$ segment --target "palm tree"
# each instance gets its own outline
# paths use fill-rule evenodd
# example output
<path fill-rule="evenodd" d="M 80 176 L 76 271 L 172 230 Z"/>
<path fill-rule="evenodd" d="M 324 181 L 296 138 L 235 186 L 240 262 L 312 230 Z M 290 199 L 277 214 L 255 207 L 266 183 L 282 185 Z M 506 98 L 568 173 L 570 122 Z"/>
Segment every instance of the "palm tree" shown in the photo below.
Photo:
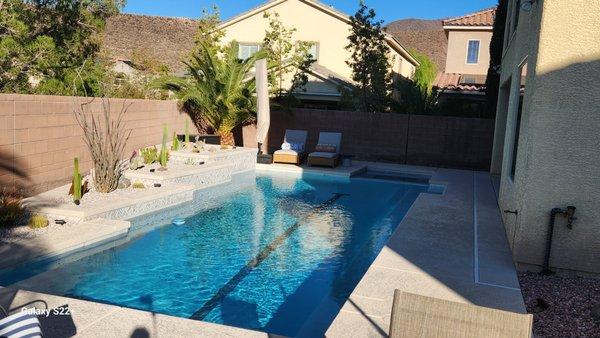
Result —
<path fill-rule="evenodd" d="M 221 139 L 221 145 L 235 145 L 232 130 L 237 126 L 250 119 L 255 112 L 256 102 L 255 93 L 255 82 L 252 72 L 255 61 L 266 56 L 266 52 L 259 52 L 245 60 L 238 59 L 238 52 L 239 46 L 237 42 L 233 42 L 220 53 L 201 42 L 201 48 L 194 54 L 189 62 L 184 62 L 188 69 L 189 77 L 183 78 L 171 76 L 159 79 L 154 86 L 162 89 L 169 90 L 176 95 L 184 111 L 188 114 L 199 130 L 204 125 L 210 126 Z"/>

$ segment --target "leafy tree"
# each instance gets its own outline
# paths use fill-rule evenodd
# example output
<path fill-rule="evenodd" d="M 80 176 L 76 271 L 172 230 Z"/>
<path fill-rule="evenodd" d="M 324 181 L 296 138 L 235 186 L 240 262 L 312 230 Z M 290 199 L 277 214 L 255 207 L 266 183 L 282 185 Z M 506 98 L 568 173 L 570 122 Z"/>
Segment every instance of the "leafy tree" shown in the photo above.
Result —
<path fill-rule="evenodd" d="M 312 63 L 315 61 L 310 54 L 311 42 L 301 41 L 293 42 L 293 36 L 296 31 L 296 28 L 287 28 L 281 21 L 278 12 L 272 13 L 265 12 L 264 18 L 269 20 L 269 28 L 265 33 L 262 49 L 267 51 L 270 74 L 270 87 L 276 98 L 281 99 L 289 98 L 293 95 L 294 91 L 305 86 L 308 80 L 307 72 Z M 287 78 L 291 78 L 291 85 L 288 89 L 284 88 Z"/>
<path fill-rule="evenodd" d="M 394 84 L 400 94 L 401 100 L 399 104 L 399 111 L 412 115 L 431 115 L 435 114 L 439 96 L 441 94 L 439 91 L 435 91 L 425 88 L 414 81 L 409 79 L 401 79 Z"/>
<path fill-rule="evenodd" d="M 98 33 L 102 30 L 108 17 L 118 12 L 124 5 L 124 0 L 2 0 L 0 4 L 0 92 L 94 95 L 98 93 L 105 66 L 102 62 L 97 62 L 96 56 L 100 48 L 101 40 Z M 73 83 L 78 85 L 73 89 Z"/>
<path fill-rule="evenodd" d="M 239 44 L 233 42 L 218 53 L 206 44 L 200 43 L 201 50 L 196 54 L 192 56 L 192 61 L 185 62 L 190 76 L 183 78 L 168 76 L 157 80 L 154 87 L 172 91 L 175 94 L 184 110 L 191 118 L 200 131 L 207 123 L 221 138 L 221 145 L 233 145 L 234 141 L 232 131 L 235 127 L 248 120 L 256 109 L 256 99 L 254 95 L 256 84 L 251 72 L 255 62 L 259 59 L 266 57 L 266 53 L 262 51 L 245 60 L 238 60 Z"/>
<path fill-rule="evenodd" d="M 221 39 L 224 35 L 224 31 L 217 29 L 221 21 L 219 8 L 215 5 L 209 10 L 204 9 L 198 21 L 198 28 L 194 39 L 195 45 L 192 50 L 191 55 L 202 53 L 203 45 L 216 52 L 222 51 Z"/>
<path fill-rule="evenodd" d="M 132 74 L 127 74 L 119 73 L 108 69 L 104 80 L 105 88 L 105 94 L 110 97 L 115 98 L 161 99 L 167 99 L 169 95 L 167 91 L 150 87 L 153 81 L 160 77 L 168 75 L 171 72 L 169 66 L 159 61 L 157 57 L 153 56 L 151 52 L 140 50 L 134 50 L 131 55 L 131 64 L 134 70 Z"/>
<path fill-rule="evenodd" d="M 374 10 L 367 7 L 363 0 L 361 0 L 359 9 L 351 18 L 351 33 L 348 38 L 350 42 L 346 47 L 352 54 L 351 59 L 347 61 L 353 72 L 352 78 L 356 84 L 356 88 L 352 94 L 356 110 L 375 112 L 383 112 L 389 110 L 392 87 L 392 78 L 389 58 L 390 50 L 385 40 L 385 36 L 382 30 L 382 21 L 375 21 L 376 14 Z"/>
<path fill-rule="evenodd" d="M 413 80 L 414 80 L 416 86 L 424 93 L 431 94 L 432 86 L 438 71 L 435 63 L 425 54 L 421 53 L 412 48 L 411 53 L 414 57 L 419 63 L 419 66 L 416 68 Z"/>
<path fill-rule="evenodd" d="M 490 64 L 487 75 L 486 82 L 486 117 L 495 118 L 500 84 L 500 75 L 498 72 L 501 62 L 503 49 L 505 25 L 507 14 L 508 0 L 499 0 L 494 23 L 493 32 L 490 44 Z"/>

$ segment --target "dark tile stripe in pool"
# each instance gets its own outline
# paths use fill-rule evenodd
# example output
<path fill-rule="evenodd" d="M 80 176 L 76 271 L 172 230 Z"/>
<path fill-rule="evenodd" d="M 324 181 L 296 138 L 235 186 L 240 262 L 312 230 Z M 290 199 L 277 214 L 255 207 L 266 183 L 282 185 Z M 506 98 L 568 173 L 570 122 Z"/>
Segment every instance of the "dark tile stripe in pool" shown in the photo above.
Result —
<path fill-rule="evenodd" d="M 298 221 L 284 232 L 267 245 L 252 259 L 243 267 L 222 287 L 197 311 L 190 317 L 192 319 L 201 320 L 220 304 L 222 300 L 236 288 L 239 283 L 274 251 L 292 234 L 304 223 L 302 221 Z M 306 216 L 304 219 L 308 218 L 309 216 L 322 210 L 336 202 L 339 199 L 344 196 L 349 196 L 349 194 L 336 193 L 335 192 L 331 198 L 314 207 Z"/>

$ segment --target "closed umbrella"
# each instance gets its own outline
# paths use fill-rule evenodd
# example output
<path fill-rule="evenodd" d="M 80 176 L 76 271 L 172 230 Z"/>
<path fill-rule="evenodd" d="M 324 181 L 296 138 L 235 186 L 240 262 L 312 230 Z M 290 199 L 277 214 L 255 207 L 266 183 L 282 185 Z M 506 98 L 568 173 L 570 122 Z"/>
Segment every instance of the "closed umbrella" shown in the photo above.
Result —
<path fill-rule="evenodd" d="M 266 141 L 270 124 L 270 111 L 268 87 L 267 64 L 266 59 L 256 60 L 255 67 L 256 71 L 255 73 L 256 81 L 257 103 L 257 127 L 256 138 L 258 143 L 259 153 L 262 153 L 262 146 Z"/>

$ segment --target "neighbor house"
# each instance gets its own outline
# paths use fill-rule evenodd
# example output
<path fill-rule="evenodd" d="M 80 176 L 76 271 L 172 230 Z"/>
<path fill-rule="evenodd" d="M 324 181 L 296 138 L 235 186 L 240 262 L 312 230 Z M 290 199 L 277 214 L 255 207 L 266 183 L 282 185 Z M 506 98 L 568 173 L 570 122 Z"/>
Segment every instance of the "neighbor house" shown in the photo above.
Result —
<path fill-rule="evenodd" d="M 598 1 L 578 0 L 564 1 L 542 0 L 510 0 L 506 25 L 494 146 L 491 172 L 500 175 L 499 202 L 508 239 L 512 248 L 514 259 L 520 268 L 536 268 L 544 265 L 549 247 L 551 212 L 555 207 L 555 221 L 549 261 L 550 267 L 599 274 L 600 268 L 600 134 L 600 6 Z M 575 206 L 575 219 L 564 216 L 568 206 Z"/>
<path fill-rule="evenodd" d="M 304 103 L 305 107 L 323 108 L 333 106 L 341 99 L 340 87 L 347 87 L 353 85 L 351 68 L 345 62 L 351 58 L 351 53 L 345 48 L 349 43 L 348 37 L 351 31 L 350 20 L 349 16 L 329 6 L 314 0 L 272 0 L 222 23 L 219 27 L 226 33 L 222 42 L 236 41 L 240 43 L 239 57 L 245 58 L 260 50 L 266 32 L 269 28 L 269 20 L 263 17 L 265 13 L 278 13 L 280 21 L 287 27 L 296 29 L 293 38 L 297 41 L 304 41 L 313 43 L 311 53 L 316 61 L 311 68 L 307 86 L 296 93 Z M 397 79 L 400 76 L 409 78 L 413 76 L 418 63 L 404 47 L 390 34 L 385 33 L 385 38 L 391 52 L 390 56 L 392 71 Z"/>
<path fill-rule="evenodd" d="M 486 9 L 459 17 L 443 20 L 442 25 L 447 38 L 447 52 L 445 66 L 438 74 L 433 86 L 443 90 L 445 95 L 461 96 L 476 100 L 483 100 L 485 85 L 490 58 L 489 50 L 496 10 L 496 7 Z"/>

